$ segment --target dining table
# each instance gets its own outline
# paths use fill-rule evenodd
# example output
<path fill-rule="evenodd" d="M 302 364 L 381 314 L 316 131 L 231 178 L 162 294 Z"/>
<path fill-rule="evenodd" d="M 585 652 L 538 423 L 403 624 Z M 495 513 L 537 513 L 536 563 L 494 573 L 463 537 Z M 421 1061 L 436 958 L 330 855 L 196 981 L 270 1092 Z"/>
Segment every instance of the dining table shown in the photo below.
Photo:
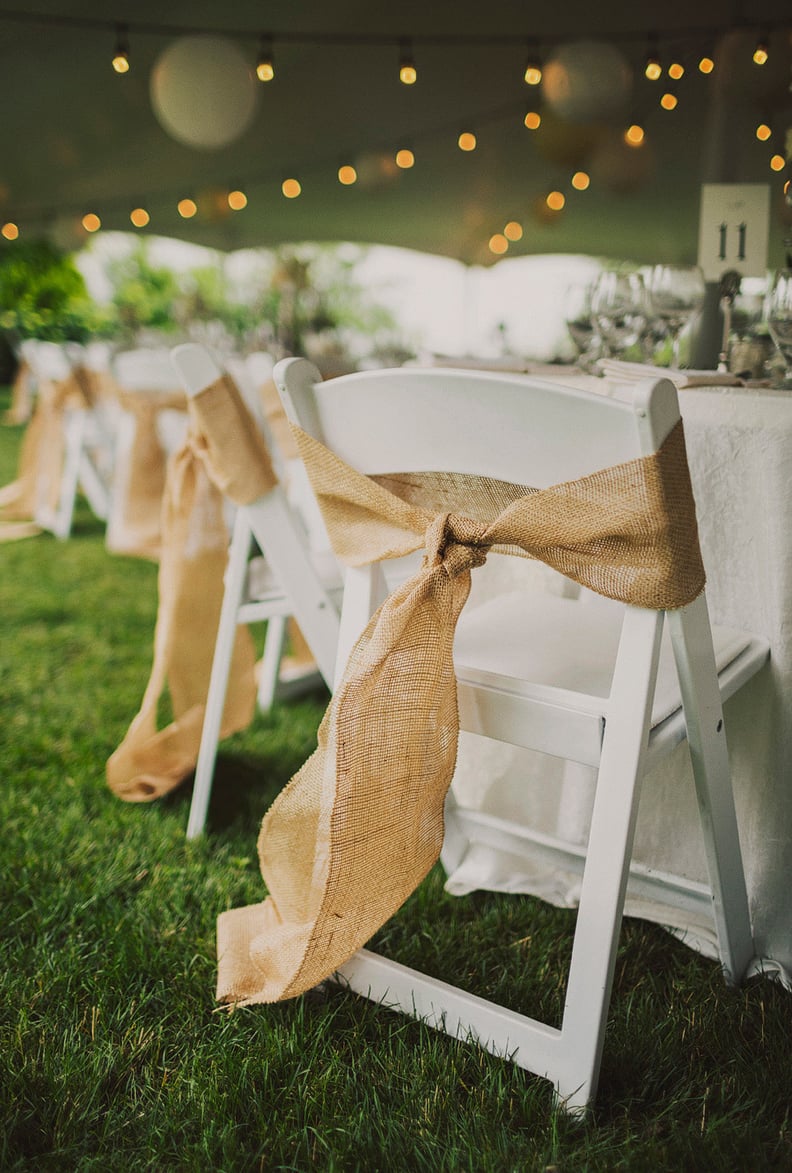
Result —
<path fill-rule="evenodd" d="M 792 393 L 712 373 L 669 372 L 678 386 L 707 584 L 707 597 L 712 622 L 765 637 L 771 645 L 770 661 L 759 674 L 725 704 L 724 714 L 756 949 L 753 972 L 764 972 L 792 989 Z M 503 820 L 529 830 L 518 854 L 495 834 L 474 838 L 448 868 L 447 891 L 460 895 L 479 889 L 534 895 L 560 907 L 576 907 L 596 776 L 592 768 L 561 761 L 462 732 L 453 788 L 458 804 L 476 812 L 483 826 Z M 648 775 L 642 791 L 625 913 L 658 922 L 705 956 L 716 956 L 715 932 L 688 745 L 684 742 Z M 523 559 L 492 557 L 475 573 L 469 609 L 517 586 L 569 595 L 580 590 L 549 568 Z M 539 372 L 542 378 L 556 379 L 604 394 L 618 394 L 626 382 L 661 373 L 638 365 L 612 363 L 597 375 L 555 368 Z"/>

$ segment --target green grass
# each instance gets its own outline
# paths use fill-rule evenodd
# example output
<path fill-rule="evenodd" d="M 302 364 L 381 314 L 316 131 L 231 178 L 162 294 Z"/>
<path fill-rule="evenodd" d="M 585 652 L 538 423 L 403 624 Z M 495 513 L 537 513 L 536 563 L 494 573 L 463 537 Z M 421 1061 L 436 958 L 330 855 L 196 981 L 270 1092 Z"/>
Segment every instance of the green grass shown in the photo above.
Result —
<path fill-rule="evenodd" d="M 0 819 L 2 823 L 0 970 L 0 1166 L 1 1170 L 207 1170 L 514 1171 L 575 1170 L 792 1170 L 790 994 L 759 979 L 736 992 L 725 988 L 715 967 L 649 924 L 628 921 L 623 932 L 599 1095 L 592 1116 L 582 1125 L 554 1113 L 549 1085 L 466 1044 L 458 1043 L 334 987 L 274 1006 L 218 1013 L 214 1000 L 216 915 L 222 910 L 263 899 L 255 849 L 258 821 L 275 794 L 312 748 L 325 700 L 321 695 L 277 709 L 222 745 L 207 837 L 193 844 L 184 841 L 190 783 L 156 805 L 124 805 L 105 787 L 104 765 L 137 708 L 147 678 L 156 605 L 156 567 L 105 552 L 102 528 L 82 505 L 70 542 L 42 536 L 0 546 Z M 573 915 L 528 898 L 479 893 L 460 901 L 445 895 L 437 869 L 376 940 L 377 948 L 516 1007 L 558 1017 L 564 992 L 558 968 L 568 956 Z M 20 431 L 0 427 L 0 485 L 13 478 Z"/>

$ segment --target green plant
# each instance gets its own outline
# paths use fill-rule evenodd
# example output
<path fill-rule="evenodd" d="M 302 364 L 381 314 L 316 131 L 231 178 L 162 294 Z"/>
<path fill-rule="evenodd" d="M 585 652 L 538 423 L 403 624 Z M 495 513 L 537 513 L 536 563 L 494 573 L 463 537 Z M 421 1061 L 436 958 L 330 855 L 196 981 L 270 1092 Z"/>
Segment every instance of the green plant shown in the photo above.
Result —
<path fill-rule="evenodd" d="M 14 343 L 29 336 L 51 341 L 85 341 L 89 336 L 106 331 L 109 326 L 108 315 L 93 302 L 89 295 L 83 278 L 70 255 L 64 253 L 44 238 L 30 241 L 15 241 L 0 248 L 0 327 Z"/>

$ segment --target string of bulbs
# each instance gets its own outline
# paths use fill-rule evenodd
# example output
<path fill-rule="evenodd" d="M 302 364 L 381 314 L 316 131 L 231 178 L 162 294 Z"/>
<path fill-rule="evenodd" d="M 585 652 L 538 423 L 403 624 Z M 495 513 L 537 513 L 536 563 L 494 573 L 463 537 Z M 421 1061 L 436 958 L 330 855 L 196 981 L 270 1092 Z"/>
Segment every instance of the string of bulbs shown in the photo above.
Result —
<path fill-rule="evenodd" d="M 414 46 L 513 46 L 522 42 L 527 50 L 521 77 L 527 87 L 539 87 L 543 76 L 542 47 L 564 38 L 547 35 L 540 40 L 534 37 L 453 34 L 408 36 L 319 32 L 309 33 L 287 31 L 258 33 L 254 74 L 263 85 L 275 80 L 275 44 L 375 46 L 395 46 L 398 51 L 398 79 L 408 87 L 419 81 Z M 645 40 L 644 76 L 651 82 L 659 82 L 665 73 L 661 44 L 665 45 L 666 76 L 675 83 L 685 75 L 685 53 L 677 52 L 675 45 L 690 45 L 693 40 L 704 46 L 695 56 L 695 69 L 707 76 L 716 69 L 715 45 L 719 37 L 728 32 L 758 30 L 751 59 L 758 68 L 769 62 L 771 33 L 788 25 L 780 21 L 757 25 L 738 18 L 725 26 L 691 26 L 662 37 L 657 33 L 608 33 L 608 41 L 634 43 Z M 111 68 L 121 76 L 132 69 L 130 35 L 168 37 L 206 34 L 248 38 L 254 36 L 250 29 L 219 28 L 136 21 L 124 21 L 0 9 L 0 21 L 114 32 Z M 520 224 L 510 220 L 502 232 L 493 234 L 488 244 L 492 253 L 501 254 L 524 235 Z M 225 201 L 232 212 L 242 211 L 249 203 L 242 185 L 227 186 Z M 633 122 L 624 130 L 624 141 L 633 148 L 643 147 L 646 132 L 640 121 Z M 401 147 L 395 152 L 394 161 L 399 170 L 410 170 L 416 162 L 413 148 Z M 183 195 L 175 205 L 181 218 L 192 219 L 199 211 L 197 200 Z M 130 224 L 137 229 L 148 227 L 152 219 L 146 207 L 138 206 L 129 211 Z M 352 187 L 359 178 L 353 163 L 342 163 L 337 172 L 338 183 Z M 549 191 L 544 201 L 549 212 L 557 215 L 567 203 L 563 191 Z M 462 152 L 473 152 L 478 144 L 473 128 L 461 130 L 456 143 Z M 302 183 L 293 176 L 283 179 L 280 190 L 286 199 L 296 199 L 302 192 Z M 82 227 L 89 235 L 101 229 L 101 218 L 93 211 L 81 216 Z M 575 171 L 570 180 L 573 189 L 581 193 L 590 187 L 590 177 L 586 171 Z M 539 109 L 530 108 L 522 119 L 527 130 L 538 130 L 542 119 Z M 665 90 L 658 101 L 662 110 L 673 111 L 679 101 L 672 88 Z M 10 220 L 0 226 L 0 236 L 10 241 L 19 238 L 19 224 Z M 788 162 L 783 154 L 773 153 L 768 164 L 775 173 L 783 170 Z M 766 122 L 758 124 L 755 135 L 760 142 L 767 142 L 774 132 Z M 596 34 L 575 30 L 580 39 Z"/>

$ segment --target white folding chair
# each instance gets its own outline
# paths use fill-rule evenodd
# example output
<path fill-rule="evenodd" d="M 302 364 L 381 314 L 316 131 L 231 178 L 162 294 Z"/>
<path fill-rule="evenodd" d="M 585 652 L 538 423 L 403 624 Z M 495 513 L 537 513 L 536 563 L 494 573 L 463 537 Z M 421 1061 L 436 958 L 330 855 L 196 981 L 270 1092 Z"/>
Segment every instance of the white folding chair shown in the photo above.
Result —
<path fill-rule="evenodd" d="M 319 559 L 312 552 L 303 519 L 290 503 L 284 488 L 279 483 L 267 494 L 252 503 L 236 509 L 215 648 L 187 830 L 189 840 L 201 834 L 205 824 L 236 628 L 238 624 L 268 621 L 259 679 L 258 700 L 261 709 L 268 709 L 277 695 L 284 696 L 323 679 L 331 688 L 335 665 L 339 623 L 340 569 L 328 549 Z M 184 344 L 174 349 L 171 359 L 188 396 L 194 396 L 219 379 L 222 372 L 211 355 L 198 344 Z M 296 620 L 316 661 L 318 673 L 301 673 L 301 679 L 280 679 L 289 618 Z M 260 552 L 267 564 L 262 575 L 261 558 L 255 556 Z M 259 413 L 257 423 L 262 428 L 264 419 Z"/>
<path fill-rule="evenodd" d="M 81 406 L 65 404 L 62 415 L 63 457 L 57 500 L 54 511 L 46 501 L 38 508 L 35 520 L 62 541 L 70 537 L 77 494 L 82 491 L 96 518 L 107 521 L 109 507 L 113 444 L 112 424 L 106 414 L 107 404 L 98 401 Z M 90 374 L 95 370 L 96 354 L 76 344 L 57 345 L 46 341 L 26 345 L 25 356 L 36 381 L 39 399 L 57 393 L 57 387 L 68 380 L 76 368 L 81 367 Z"/>
<path fill-rule="evenodd" d="M 557 1029 L 361 949 L 337 975 L 358 993 L 417 1017 L 455 1037 L 476 1039 L 486 1048 L 553 1082 L 559 1101 L 570 1111 L 583 1111 L 596 1092 L 641 781 L 650 767 L 687 736 L 693 765 L 722 965 L 727 981 L 740 982 L 754 954 L 723 722 L 722 701 L 752 677 L 768 659 L 768 644 L 745 634 L 719 631 L 716 657 L 704 594 L 686 607 L 665 613 L 632 606 L 586 606 L 575 600 L 522 592 L 462 613 L 454 651 L 462 729 L 599 768 L 561 1028 Z M 276 365 L 275 379 L 289 417 L 357 471 L 370 475 L 453 471 L 543 489 L 656 451 L 680 418 L 676 390 L 667 379 L 630 387 L 617 399 L 513 375 L 439 369 L 364 372 L 324 382 L 306 360 L 290 359 Z M 347 571 L 339 646 L 339 671 L 382 594 L 377 565 Z M 475 829 L 476 813 L 460 813 L 452 799 L 447 800 L 445 851 L 453 856 Z M 481 834 L 519 849 L 513 826 L 482 816 Z M 620 626 L 612 629 L 613 608 L 620 607 Z"/>

